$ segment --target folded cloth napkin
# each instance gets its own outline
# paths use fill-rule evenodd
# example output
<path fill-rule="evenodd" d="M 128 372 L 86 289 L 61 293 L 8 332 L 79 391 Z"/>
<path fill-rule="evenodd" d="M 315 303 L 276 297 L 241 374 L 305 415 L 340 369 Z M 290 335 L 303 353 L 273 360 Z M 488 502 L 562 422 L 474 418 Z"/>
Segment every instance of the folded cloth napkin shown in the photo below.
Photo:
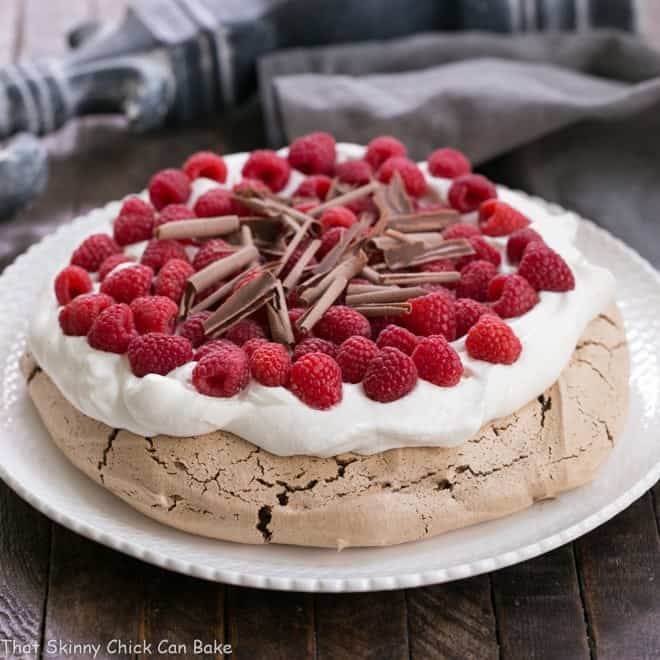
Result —
<path fill-rule="evenodd" d="M 411 157 L 423 159 L 437 146 L 451 145 L 464 151 L 481 170 L 497 180 L 572 208 L 602 224 L 660 266 L 660 152 L 655 141 L 660 133 L 660 53 L 632 35 L 597 31 L 584 34 L 550 33 L 518 36 L 483 33 L 432 33 L 386 42 L 282 51 L 263 58 L 259 65 L 260 89 L 268 136 L 275 146 L 313 130 L 328 130 L 340 140 L 365 143 L 378 134 L 394 134 L 408 146 Z"/>

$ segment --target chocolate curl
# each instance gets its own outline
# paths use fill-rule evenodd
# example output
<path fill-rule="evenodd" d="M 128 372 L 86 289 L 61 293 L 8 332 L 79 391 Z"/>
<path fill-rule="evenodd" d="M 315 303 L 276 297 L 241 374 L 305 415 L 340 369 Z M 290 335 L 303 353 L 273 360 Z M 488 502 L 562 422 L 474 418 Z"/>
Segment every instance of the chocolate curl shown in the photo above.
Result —
<path fill-rule="evenodd" d="M 296 325 L 300 330 L 311 330 L 313 327 L 341 294 L 346 286 L 348 281 L 345 276 L 339 276 L 333 280 L 313 306 L 309 308 L 305 314 L 301 316 Z"/>
<path fill-rule="evenodd" d="M 429 292 L 424 289 L 419 287 L 398 288 L 400 287 L 389 287 L 363 293 L 349 294 L 346 298 L 346 305 L 353 307 L 371 304 L 398 303 L 404 302 L 410 299 L 426 295 Z"/>
<path fill-rule="evenodd" d="M 402 243 L 394 247 L 384 250 L 385 261 L 389 269 L 395 270 L 423 264 L 439 259 L 450 259 L 475 253 L 469 241 L 465 239 L 452 239 L 444 241 L 435 247 L 430 248 L 423 242 L 418 242 L 406 244 Z"/>
<path fill-rule="evenodd" d="M 271 335 L 274 341 L 290 346 L 294 343 L 295 340 L 289 316 L 284 289 L 281 281 L 277 280 L 275 287 L 275 294 L 273 298 L 266 306 L 267 313 Z"/>
<path fill-rule="evenodd" d="M 365 266 L 362 270 L 360 274 L 363 278 L 368 280 L 370 282 L 377 285 L 382 283 L 380 274 L 375 270 L 369 266 Z"/>
<path fill-rule="evenodd" d="M 300 226 L 299 226 L 295 234 L 287 246 L 278 266 L 274 273 L 277 277 L 284 268 L 298 246 L 309 230 L 314 220 L 314 219 L 310 217 Z"/>
<path fill-rule="evenodd" d="M 188 313 L 192 314 L 200 311 L 204 311 L 212 307 L 221 300 L 228 296 L 241 279 L 248 273 L 246 272 L 240 272 L 208 296 L 195 304 L 191 307 Z"/>
<path fill-rule="evenodd" d="M 154 231 L 154 236 L 159 239 L 172 239 L 176 240 L 198 238 L 207 238 L 234 233 L 239 229 L 239 218 L 235 215 L 183 220 L 169 222 L 156 227 Z"/>
<path fill-rule="evenodd" d="M 404 233 L 403 233 L 391 228 L 385 230 L 385 235 L 390 237 L 394 239 L 398 243 L 414 244 L 416 241 Z"/>
<path fill-rule="evenodd" d="M 329 272 L 339 261 L 346 252 L 355 238 L 363 233 L 368 226 L 367 221 L 363 219 L 348 228 L 341 240 L 327 253 L 318 265 L 312 271 L 317 275 L 323 274 Z"/>
<path fill-rule="evenodd" d="M 352 308 L 361 313 L 367 317 L 378 317 L 394 315 L 400 315 L 411 312 L 412 306 L 408 303 L 403 303 L 377 304 L 354 306 Z"/>
<path fill-rule="evenodd" d="M 447 271 L 449 272 L 431 273 L 433 272 L 423 273 L 383 273 L 382 278 L 383 282 L 388 284 L 409 285 L 414 285 L 428 283 L 443 283 L 457 282 L 460 278 L 460 274 L 456 271 Z"/>
<path fill-rule="evenodd" d="M 412 213 L 414 210 L 414 206 L 410 197 L 407 193 L 401 176 L 399 172 L 395 171 L 387 186 L 385 188 L 385 199 L 391 212 L 395 215 Z"/>
<path fill-rule="evenodd" d="M 248 247 L 250 246 L 254 247 L 255 245 L 254 238 L 251 230 L 248 225 L 241 225 L 241 241 L 244 246 Z M 250 262 L 250 266 L 253 267 L 257 266 L 259 263 L 259 258 L 257 257 Z"/>
<path fill-rule="evenodd" d="M 451 239 L 426 253 L 412 260 L 408 265 L 411 266 L 417 266 L 434 261 L 438 259 L 452 259 L 475 254 L 474 249 L 467 239 Z"/>
<path fill-rule="evenodd" d="M 239 199 L 251 208 L 285 216 L 293 219 L 298 224 L 305 223 L 310 220 L 311 215 L 307 214 L 295 209 L 276 199 L 269 198 L 265 199 L 249 198 L 244 198 L 239 196 Z"/>
<path fill-rule="evenodd" d="M 340 206 L 360 198 L 377 190 L 382 185 L 377 181 L 371 181 L 371 182 L 360 187 L 340 195 L 315 207 L 309 211 L 309 215 L 317 217 L 325 211 L 336 206 Z"/>
<path fill-rule="evenodd" d="M 347 290 L 347 295 L 359 295 L 365 293 L 370 293 L 376 291 L 390 290 L 392 286 L 369 284 L 349 284 Z"/>
<path fill-rule="evenodd" d="M 321 240 L 315 239 L 310 243 L 285 279 L 283 284 L 286 289 L 291 289 L 296 286 L 302 275 L 305 268 L 313 258 L 321 244 Z"/>
<path fill-rule="evenodd" d="M 438 247 L 446 242 L 440 233 L 434 232 L 422 232 L 416 233 L 403 234 L 408 238 L 410 242 L 423 242 L 429 248 Z M 387 229 L 385 234 L 378 236 L 374 236 L 369 239 L 369 244 L 373 247 L 380 250 L 384 250 L 398 246 L 402 240 L 387 234 L 392 230 Z"/>
<path fill-rule="evenodd" d="M 451 209 L 434 211 L 395 215 L 390 217 L 388 225 L 391 228 L 404 233 L 414 233 L 440 231 L 457 222 L 460 216 L 455 210 Z"/>
<path fill-rule="evenodd" d="M 322 296 L 325 291 L 331 286 L 334 281 L 340 278 L 345 279 L 347 283 L 358 273 L 363 269 L 367 261 L 367 256 L 361 249 L 358 253 L 345 259 L 323 277 L 318 283 L 305 289 L 300 296 L 307 304 L 311 304 Z"/>

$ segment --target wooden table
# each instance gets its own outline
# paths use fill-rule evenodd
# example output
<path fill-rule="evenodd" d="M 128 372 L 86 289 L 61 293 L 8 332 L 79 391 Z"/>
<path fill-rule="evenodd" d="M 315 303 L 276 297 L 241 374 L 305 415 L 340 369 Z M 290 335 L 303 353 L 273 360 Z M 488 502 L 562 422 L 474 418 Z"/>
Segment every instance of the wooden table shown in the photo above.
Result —
<path fill-rule="evenodd" d="M 351 595 L 316 595 L 259 591 L 213 584 L 161 570 L 95 544 L 64 529 L 33 510 L 0 482 L 0 638 L 28 644 L 59 640 L 80 643 L 104 643 L 114 638 L 128 642 L 169 640 L 192 649 L 193 640 L 230 642 L 236 658 L 375 658 L 380 660 L 406 658 L 570 658 L 627 659 L 660 657 L 660 491 L 658 485 L 612 521 L 574 543 L 517 566 L 455 583 L 401 591 Z M 211 125 L 137 137 L 127 135 L 118 120 L 87 119 L 71 124 L 47 141 L 51 152 L 51 173 L 47 192 L 35 205 L 15 219 L 0 225 L 0 267 L 4 267 L 30 244 L 79 213 L 143 187 L 152 171 L 179 164 L 188 153 L 204 147 L 227 152 L 259 146 L 263 141 L 255 108 L 231 118 L 217 118 Z M 64 33 L 83 19 L 121 15 L 123 3 L 112 0 L 2 0 L 0 31 L 0 61 L 55 53 L 64 48 Z M 97 657 L 136 657 L 139 648 L 112 655 L 105 648 Z M 35 654 L 4 654 L 0 641 L 0 657 L 31 657 Z"/>

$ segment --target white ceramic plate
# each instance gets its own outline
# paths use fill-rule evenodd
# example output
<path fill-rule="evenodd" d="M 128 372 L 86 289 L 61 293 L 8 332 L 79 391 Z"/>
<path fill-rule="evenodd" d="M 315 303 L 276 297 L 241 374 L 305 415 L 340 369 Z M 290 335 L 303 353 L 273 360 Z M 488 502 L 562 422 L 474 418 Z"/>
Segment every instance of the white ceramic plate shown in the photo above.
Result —
<path fill-rule="evenodd" d="M 628 425 L 611 456 L 593 483 L 503 519 L 481 524 L 429 540 L 381 549 L 347 549 L 342 552 L 285 546 L 249 546 L 200 538 L 168 527 L 142 516 L 76 470 L 53 445 L 28 397 L 17 362 L 24 349 L 27 317 L 46 279 L 64 262 L 84 233 L 92 233 L 98 215 L 94 212 L 67 225 L 28 251 L 0 276 L 0 357 L 0 477 L 23 498 L 53 520 L 100 543 L 165 568 L 211 580 L 261 588 L 330 592 L 393 589 L 448 581 L 489 571 L 542 554 L 587 532 L 614 516 L 649 489 L 660 477 L 660 444 L 656 438 L 660 420 L 660 275 L 634 251 L 588 221 L 581 221 L 578 244 L 587 257 L 610 268 L 618 279 L 618 301 L 623 312 L 631 355 L 631 401 Z M 564 212 L 550 205 L 551 212 Z"/>

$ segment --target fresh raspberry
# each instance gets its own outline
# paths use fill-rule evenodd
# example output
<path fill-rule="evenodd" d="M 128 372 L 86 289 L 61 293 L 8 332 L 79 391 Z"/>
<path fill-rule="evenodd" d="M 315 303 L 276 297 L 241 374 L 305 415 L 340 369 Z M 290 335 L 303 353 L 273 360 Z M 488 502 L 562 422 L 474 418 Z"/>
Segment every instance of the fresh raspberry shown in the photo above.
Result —
<path fill-rule="evenodd" d="M 190 196 L 191 190 L 190 180 L 184 172 L 176 169 L 165 169 L 155 174 L 150 181 L 148 189 L 150 198 L 154 207 L 159 210 L 170 204 L 181 204 L 186 202 Z"/>
<path fill-rule="evenodd" d="M 436 335 L 421 339 L 412 354 L 412 359 L 418 371 L 419 377 L 440 387 L 451 387 L 457 385 L 463 373 L 463 366 L 458 354 L 442 335 Z"/>
<path fill-rule="evenodd" d="M 402 156 L 393 156 L 385 161 L 378 170 L 377 174 L 378 180 L 388 184 L 395 172 L 399 173 L 408 194 L 414 197 L 418 197 L 422 195 L 426 192 L 426 181 L 420 168 L 411 160 Z"/>
<path fill-rule="evenodd" d="M 186 261 L 179 259 L 170 259 L 160 270 L 154 284 L 154 293 L 159 296 L 164 296 L 179 304 L 182 298 L 188 278 L 195 273 L 194 268 Z"/>
<path fill-rule="evenodd" d="M 368 366 L 370 362 L 379 352 L 378 346 L 371 340 L 361 336 L 355 336 L 347 339 L 340 346 L 337 353 L 336 360 L 341 370 L 343 381 L 349 383 L 357 383 L 361 382 Z"/>
<path fill-rule="evenodd" d="M 329 308 L 313 328 L 314 332 L 317 336 L 330 341 L 336 344 L 340 344 L 350 337 L 358 335 L 370 338 L 371 332 L 371 328 L 368 319 L 359 312 L 351 308 L 344 306 L 336 305 Z"/>
<path fill-rule="evenodd" d="M 60 310 L 59 317 L 59 323 L 64 334 L 70 336 L 86 336 L 90 329 L 95 318 L 106 308 L 115 303 L 111 297 L 104 294 L 91 293 L 82 295 L 77 297 Z"/>
<path fill-rule="evenodd" d="M 135 327 L 139 334 L 158 333 L 171 334 L 173 330 L 175 321 L 178 311 L 178 306 L 169 298 L 162 296 L 146 296 L 136 298 L 130 303 L 130 307 L 133 313 Z"/>
<path fill-rule="evenodd" d="M 498 268 L 501 263 L 501 255 L 497 249 L 480 236 L 473 236 L 467 239 L 474 250 L 474 254 L 461 257 L 456 260 L 455 265 L 456 269 L 460 271 L 469 263 L 479 260 L 483 260 L 488 261 Z"/>
<path fill-rule="evenodd" d="M 393 137 L 389 136 L 379 136 L 370 141 L 367 147 L 364 158 L 371 166 L 376 171 L 385 161 L 391 157 L 405 157 L 407 153 L 406 148 L 400 141 Z"/>
<path fill-rule="evenodd" d="M 284 386 L 288 383 L 289 372 L 291 367 L 291 359 L 286 349 L 282 344 L 270 342 L 267 342 L 260 345 L 253 351 L 249 360 L 252 377 L 262 385 L 269 387 Z"/>
<path fill-rule="evenodd" d="M 101 311 L 94 320 L 87 335 L 87 339 L 90 346 L 95 349 L 113 353 L 122 354 L 126 352 L 131 341 L 137 334 L 134 325 L 132 312 L 128 304 L 112 304 Z"/>
<path fill-rule="evenodd" d="M 393 347 L 385 347 L 371 360 L 363 379 L 363 387 L 367 397 L 378 402 L 387 403 L 398 399 L 409 393 L 417 383 L 418 375 L 417 369 L 411 357 Z"/>
<path fill-rule="evenodd" d="M 235 207 L 232 192 L 228 190 L 220 188 L 215 188 L 208 191 L 199 197 L 194 206 L 194 212 L 197 217 L 214 217 L 232 215 Z"/>
<path fill-rule="evenodd" d="M 532 242 L 527 245 L 523 254 L 518 270 L 518 274 L 526 278 L 533 288 L 538 291 L 543 290 L 557 292 L 565 292 L 575 288 L 575 280 L 571 269 L 561 256 L 544 243 Z"/>
<path fill-rule="evenodd" d="M 483 315 L 468 332 L 465 346 L 471 358 L 498 364 L 512 364 L 518 359 L 522 351 L 522 345 L 510 326 L 496 316 Z"/>
<path fill-rule="evenodd" d="M 122 263 L 128 263 L 135 262 L 135 257 L 121 253 L 120 253 L 109 256 L 105 259 L 100 266 L 98 272 L 99 281 L 103 281 L 112 270 Z"/>
<path fill-rule="evenodd" d="M 192 360 L 193 354 L 190 342 L 184 337 L 156 332 L 152 332 L 133 338 L 128 347 L 128 358 L 133 374 L 138 377 L 142 377 L 148 374 L 166 375 L 173 370 Z"/>
<path fill-rule="evenodd" d="M 255 338 L 265 338 L 266 334 L 261 326 L 256 321 L 246 318 L 239 321 L 228 330 L 225 335 L 225 339 L 234 343 L 239 346 L 243 346 L 248 341 Z"/>
<path fill-rule="evenodd" d="M 227 167 L 223 158 L 215 153 L 208 151 L 201 151 L 195 153 L 188 158 L 184 164 L 182 169 L 191 181 L 192 180 L 202 177 L 214 180 L 220 183 L 224 183 L 227 176 Z"/>
<path fill-rule="evenodd" d="M 278 192 L 286 186 L 290 176 L 290 165 L 286 160 L 277 155 L 274 151 L 268 150 L 257 150 L 252 152 L 242 169 L 242 174 L 244 177 L 257 179 L 263 181 L 269 188 L 273 192 Z"/>
<path fill-rule="evenodd" d="M 310 407 L 321 410 L 328 409 L 342 400 L 342 376 L 340 368 L 335 360 L 324 353 L 314 352 L 303 356 L 295 362 L 291 368 L 289 386 L 294 395 Z"/>
<path fill-rule="evenodd" d="M 311 337 L 312 333 L 308 330 L 301 330 L 297 325 L 298 320 L 306 313 L 306 309 L 290 306 L 289 305 L 288 314 L 294 337 L 296 343 L 300 342 L 307 338 Z"/>
<path fill-rule="evenodd" d="M 460 338 L 467 334 L 470 328 L 477 322 L 479 318 L 485 314 L 493 315 L 493 311 L 486 305 L 475 300 L 464 298 L 458 298 L 455 302 L 456 324 L 456 339 Z"/>
<path fill-rule="evenodd" d="M 377 339 L 377 346 L 382 349 L 389 346 L 396 348 L 408 355 L 411 355 L 418 343 L 418 338 L 411 332 L 405 328 L 392 324 L 390 324 L 381 331 Z"/>
<path fill-rule="evenodd" d="M 455 285 L 455 283 L 448 283 L 444 285 L 439 283 L 428 282 L 418 285 L 423 289 L 430 293 L 437 293 L 442 295 L 447 296 L 451 299 L 455 299 L 456 295 L 453 289 L 447 288 Z"/>
<path fill-rule="evenodd" d="M 471 173 L 471 163 L 464 154 L 451 148 L 441 148 L 436 150 L 429 156 L 427 161 L 429 173 L 433 176 L 442 178 L 453 179 L 459 176 Z"/>
<path fill-rule="evenodd" d="M 513 264 L 518 263 L 521 259 L 524 251 L 528 244 L 532 242 L 538 242 L 543 243 L 543 239 L 540 234 L 530 227 L 527 227 L 516 231 L 508 238 L 506 248 L 507 257 L 509 262 Z"/>
<path fill-rule="evenodd" d="M 380 317 L 372 317 L 369 319 L 371 328 L 371 336 L 377 338 L 378 338 L 384 329 L 390 325 L 396 325 L 398 322 L 398 317 L 394 316 L 382 316 Z"/>
<path fill-rule="evenodd" d="M 486 300 L 488 296 L 488 284 L 498 272 L 498 268 L 489 261 L 481 260 L 477 260 L 469 263 L 461 270 L 461 276 L 456 288 L 456 295 L 460 298 L 470 298 L 482 302 Z"/>
<path fill-rule="evenodd" d="M 461 213 L 469 213 L 478 209 L 481 203 L 489 199 L 497 197 L 497 193 L 494 185 L 486 177 L 476 174 L 465 174 L 454 179 L 448 191 L 448 201 L 452 208 Z"/>
<path fill-rule="evenodd" d="M 93 286 L 89 273 L 84 269 L 78 266 L 70 265 L 61 270 L 55 279 L 54 284 L 55 295 L 60 305 L 65 305 L 77 296 L 88 293 L 92 290 Z"/>
<path fill-rule="evenodd" d="M 404 314 L 400 317 L 402 325 L 418 336 L 426 336 L 442 334 L 450 341 L 455 340 L 456 328 L 454 301 L 450 296 L 440 293 L 429 293 L 427 295 L 409 300 L 412 308 L 410 313 Z"/>
<path fill-rule="evenodd" d="M 250 370 L 247 355 L 241 350 L 225 350 L 223 351 L 213 351 L 201 358 L 193 370 L 192 377 L 193 384 L 200 393 L 210 396 L 219 397 L 233 397 L 248 386 L 250 379 Z"/>
<path fill-rule="evenodd" d="M 335 168 L 335 174 L 341 182 L 354 186 L 359 186 L 367 184 L 371 181 L 373 174 L 373 170 L 370 164 L 365 160 L 351 160 L 337 164 Z"/>
<path fill-rule="evenodd" d="M 525 278 L 519 275 L 511 274 L 509 275 L 499 275 L 491 280 L 488 289 L 488 298 L 491 302 L 491 308 L 502 318 L 508 318 L 520 316 L 533 308 L 539 302 L 538 294 Z"/>
<path fill-rule="evenodd" d="M 202 344 L 205 338 L 204 333 L 203 323 L 211 316 L 211 312 L 207 311 L 203 311 L 194 313 L 187 317 L 178 330 L 179 335 L 188 339 L 193 347 L 196 348 Z"/>
<path fill-rule="evenodd" d="M 369 195 L 364 195 L 345 204 L 346 208 L 350 210 L 357 216 L 364 214 L 370 214 L 375 217 L 378 217 L 379 212 L 374 202 L 372 193 Z"/>
<path fill-rule="evenodd" d="M 337 345 L 327 340 L 315 337 L 308 337 L 299 342 L 295 347 L 293 354 L 293 361 L 296 361 L 305 355 L 312 353 L 323 353 L 333 358 L 336 358 L 338 349 Z"/>
<path fill-rule="evenodd" d="M 256 337 L 249 340 L 243 344 L 242 349 L 246 354 L 250 359 L 256 350 L 256 349 L 265 344 L 271 343 L 267 339 L 260 337 Z"/>
<path fill-rule="evenodd" d="M 269 195 L 271 192 L 269 187 L 262 181 L 258 179 L 247 179 L 243 179 L 233 186 L 232 192 L 244 198 L 249 198 L 262 195 Z M 231 212 L 242 217 L 263 215 L 258 211 L 253 209 L 239 199 L 233 198 L 232 203 Z"/>
<path fill-rule="evenodd" d="M 325 200 L 330 188 L 332 184 L 332 179 L 328 176 L 321 174 L 309 176 L 303 180 L 293 194 L 294 197 L 310 198 L 317 199 L 321 201 Z"/>
<path fill-rule="evenodd" d="M 421 264 L 416 269 L 421 272 L 451 272 L 456 270 L 454 263 L 451 259 L 437 259 L 432 261 Z"/>
<path fill-rule="evenodd" d="M 107 234 L 100 233 L 94 234 L 85 239 L 73 253 L 71 260 L 71 264 L 83 268 L 89 272 L 96 272 L 105 259 L 111 255 L 123 252 L 115 241 Z"/>
<path fill-rule="evenodd" d="M 316 253 L 316 258 L 321 259 L 337 245 L 342 239 L 346 231 L 346 227 L 334 226 L 323 232 L 321 239 L 321 244 Z"/>
<path fill-rule="evenodd" d="M 170 222 L 175 222 L 197 218 L 194 211 L 185 205 L 181 204 L 172 204 L 163 208 L 155 219 L 154 222 L 154 228 Z"/>
<path fill-rule="evenodd" d="M 193 259 L 192 265 L 195 271 L 199 271 L 216 261 L 231 255 L 234 251 L 231 245 L 222 239 L 211 239 L 202 246 Z"/>
<path fill-rule="evenodd" d="M 136 264 L 116 271 L 108 275 L 101 284 L 100 291 L 114 298 L 117 303 L 129 303 L 136 298 L 148 295 L 149 293 L 153 276 L 153 270 L 147 266 Z"/>
<path fill-rule="evenodd" d="M 510 234 L 515 231 L 527 227 L 530 223 L 529 219 L 521 213 L 509 205 L 497 199 L 489 199 L 482 203 L 479 209 L 479 223 L 483 234 L 490 236 L 502 236 Z"/>
<path fill-rule="evenodd" d="M 291 143 L 288 154 L 288 161 L 291 167 L 309 175 L 318 174 L 332 175 L 336 157 L 336 143 L 334 137 L 327 133 L 321 132 L 314 132 L 305 136 L 298 138 Z"/>
<path fill-rule="evenodd" d="M 208 342 L 199 347 L 195 353 L 193 359 L 200 362 L 203 358 L 212 353 L 217 353 L 236 352 L 240 353 L 244 352 L 241 347 L 239 347 L 234 343 L 224 339 L 216 339 Z"/>
<path fill-rule="evenodd" d="M 341 227 L 348 228 L 355 224 L 358 220 L 354 213 L 346 207 L 340 206 L 330 208 L 321 214 L 320 218 L 321 230 L 323 234 L 333 227 Z"/>
<path fill-rule="evenodd" d="M 457 223 L 446 228 L 442 233 L 443 238 L 446 240 L 464 238 L 468 238 L 481 235 L 480 229 L 475 225 L 464 223 Z"/>
<path fill-rule="evenodd" d="M 140 263 L 151 268 L 156 274 L 169 260 L 176 259 L 188 262 L 188 258 L 184 246 L 176 240 L 164 239 L 165 240 L 151 239 L 147 244 L 141 258 Z"/>
<path fill-rule="evenodd" d="M 316 201 L 311 201 L 307 202 L 302 202 L 294 205 L 294 209 L 302 213 L 307 213 L 318 205 Z"/>
<path fill-rule="evenodd" d="M 152 236 L 154 224 L 154 209 L 149 203 L 145 202 L 138 197 L 131 197 L 123 203 L 118 216 L 114 222 L 113 229 L 114 239 L 118 245 L 123 246 L 147 240 Z"/>

